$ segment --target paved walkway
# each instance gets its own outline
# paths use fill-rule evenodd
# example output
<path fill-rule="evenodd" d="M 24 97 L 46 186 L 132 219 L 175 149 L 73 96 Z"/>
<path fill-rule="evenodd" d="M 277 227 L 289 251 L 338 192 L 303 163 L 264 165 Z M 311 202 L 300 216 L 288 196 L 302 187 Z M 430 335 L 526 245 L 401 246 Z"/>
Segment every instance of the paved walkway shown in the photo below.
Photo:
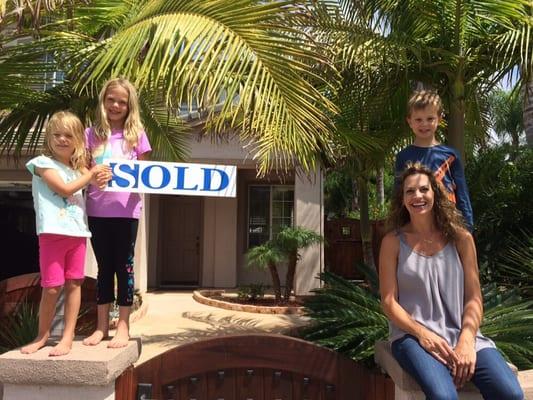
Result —
<path fill-rule="evenodd" d="M 201 304 L 192 299 L 192 291 L 182 292 L 159 292 L 144 293 L 143 299 L 148 305 L 147 313 L 139 320 L 133 323 L 130 328 L 132 336 L 140 336 L 142 340 L 142 353 L 136 365 L 154 357 L 172 348 L 183 344 L 216 336 L 250 332 L 251 333 L 285 333 L 306 323 L 307 319 L 302 316 L 293 314 L 287 315 L 261 314 L 226 310 Z"/>

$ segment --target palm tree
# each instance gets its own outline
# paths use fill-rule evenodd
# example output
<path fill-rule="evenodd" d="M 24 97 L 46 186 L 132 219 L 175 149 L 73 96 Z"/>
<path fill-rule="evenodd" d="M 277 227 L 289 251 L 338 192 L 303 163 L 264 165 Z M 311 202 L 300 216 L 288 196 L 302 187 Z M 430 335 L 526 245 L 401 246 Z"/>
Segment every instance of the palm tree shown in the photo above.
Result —
<path fill-rule="evenodd" d="M 517 150 L 520 143 L 520 136 L 524 133 L 523 116 L 523 103 L 522 94 L 517 87 L 510 92 L 497 88 L 489 95 L 489 103 L 491 112 L 492 126 L 496 134 L 501 138 L 508 136 L 511 138 L 513 148 Z"/>
<path fill-rule="evenodd" d="M 448 113 L 447 137 L 450 144 L 459 150 L 463 158 L 465 151 L 465 132 L 487 133 L 487 121 L 483 112 L 484 99 L 491 88 L 518 63 L 517 53 L 522 55 L 522 67 L 530 71 L 532 42 L 529 35 L 512 35 L 514 30 L 529 31 L 533 23 L 530 16 L 531 6 L 522 0 L 433 0 L 426 1 L 413 0 L 340 0 L 343 5 L 352 9 L 354 14 L 359 16 L 360 26 L 375 20 L 381 35 L 380 40 L 384 40 L 404 51 L 404 68 L 409 79 L 423 82 L 439 90 L 447 105 Z M 522 50 L 514 53 L 503 51 L 502 47 Z M 529 48 L 529 57 L 524 57 Z"/>
<path fill-rule="evenodd" d="M 514 20 L 512 24 L 509 24 L 507 32 L 503 33 L 499 39 L 500 45 L 500 51 L 497 58 L 513 59 L 515 64 L 516 68 L 513 72 L 517 72 L 520 79 L 518 83 L 523 93 L 523 117 L 527 143 L 531 146 L 533 143 L 533 65 L 532 61 L 533 47 L 533 42 L 530 38 L 533 15 L 533 4 L 530 2 L 524 2 L 523 7 L 525 12 L 521 13 L 521 19 Z"/>
<path fill-rule="evenodd" d="M 284 299 L 288 302 L 294 286 L 294 281 L 297 264 L 300 257 L 299 251 L 315 244 L 321 243 L 323 240 L 322 236 L 311 230 L 300 227 L 286 227 L 277 234 L 275 240 L 275 244 L 285 256 L 288 264 L 285 285 Z"/>
<path fill-rule="evenodd" d="M 289 227 L 282 228 L 274 238 L 261 245 L 250 249 L 247 253 L 248 266 L 254 266 L 264 269 L 268 268 L 271 274 L 274 292 L 277 300 L 281 300 L 281 289 L 279 275 L 277 268 L 280 263 L 286 262 L 288 267 L 285 282 L 285 290 L 283 296 L 284 301 L 289 301 L 294 285 L 294 280 L 297 264 L 300 257 L 299 251 L 313 245 L 323 241 L 322 236 L 311 230 L 300 227 Z"/>
<path fill-rule="evenodd" d="M 533 80 L 532 78 L 524 87 L 525 94 L 524 99 L 524 106 L 523 113 L 524 123 L 524 127 L 526 135 L 526 140 L 529 146 L 533 146 Z"/>
<path fill-rule="evenodd" d="M 247 260 L 247 264 L 249 267 L 268 268 L 271 275 L 273 289 L 276 301 L 281 301 L 282 296 L 281 293 L 281 286 L 280 279 L 277 267 L 284 259 L 284 256 L 278 247 L 273 244 L 274 243 L 270 241 L 266 243 L 252 248 L 246 253 Z"/>
<path fill-rule="evenodd" d="M 171 118 L 181 106 L 189 110 L 196 105 L 209 131 L 215 133 L 224 132 L 229 127 L 236 127 L 258 161 L 262 172 L 272 168 L 287 168 L 297 164 L 306 169 L 315 168 L 321 156 L 330 156 L 331 122 L 329 117 L 336 108 L 317 88 L 328 85 L 324 77 L 333 76 L 328 61 L 308 35 L 293 28 L 289 21 L 305 11 L 288 1 L 263 2 L 249 0 L 94 0 L 88 5 L 78 5 L 73 11 L 73 19 L 57 20 L 41 26 L 40 37 L 32 43 L 4 49 L 0 55 L 0 72 L 6 71 L 10 77 L 24 61 L 33 60 L 33 75 L 44 67 L 65 72 L 64 91 L 70 95 L 55 106 L 80 105 L 82 115 L 88 115 L 88 105 L 92 104 L 102 81 L 112 76 L 126 76 L 138 86 L 142 95 L 148 102 L 165 104 Z M 33 144 L 41 131 L 43 119 L 56 109 L 50 102 L 50 93 L 30 91 L 30 95 L 11 103 L 6 102 L 1 106 L 12 111 L 0 119 L 0 130 L 9 132 L 0 139 L 0 146 L 19 152 L 28 135 Z M 38 61 L 45 54 L 51 55 L 48 65 Z M 39 110 L 35 119 L 23 112 L 29 110 Z"/>

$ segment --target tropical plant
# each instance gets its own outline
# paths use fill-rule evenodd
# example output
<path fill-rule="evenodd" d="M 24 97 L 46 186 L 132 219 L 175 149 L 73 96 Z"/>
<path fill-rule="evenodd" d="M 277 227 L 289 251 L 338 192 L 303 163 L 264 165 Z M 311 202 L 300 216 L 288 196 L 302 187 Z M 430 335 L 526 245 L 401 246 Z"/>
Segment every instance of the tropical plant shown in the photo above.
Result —
<path fill-rule="evenodd" d="M 483 286 L 484 308 L 484 319 L 481 328 L 482 333 L 494 341 L 507 360 L 513 363 L 520 369 L 529 369 L 533 368 L 533 300 L 523 300 L 516 289 L 507 290 L 503 289 L 496 283 L 490 283 Z"/>
<path fill-rule="evenodd" d="M 511 143 L 514 149 L 518 149 L 520 142 L 520 136 L 524 134 L 523 113 L 523 96 L 519 89 L 515 88 L 510 91 L 506 91 L 500 88 L 495 88 L 490 94 L 488 99 L 491 116 L 492 127 L 494 131 L 499 137 L 503 139 L 507 137 L 511 137 Z"/>
<path fill-rule="evenodd" d="M 388 321 L 381 308 L 377 285 L 377 273 L 369 267 L 362 270 L 371 284 L 359 285 L 328 272 L 320 274 L 325 286 L 315 290 L 315 295 L 308 298 L 304 303 L 307 315 L 311 318 L 311 323 L 302 333 L 304 338 L 343 353 L 355 360 L 372 363 L 375 341 L 386 340 L 388 333 Z M 517 291 L 501 289 L 495 282 L 482 287 L 484 299 L 484 320 L 481 330 L 487 337 L 493 339 L 506 358 L 512 362 L 520 369 L 529 369 L 533 367 L 533 301 L 522 300 Z"/>
<path fill-rule="evenodd" d="M 265 292 L 265 286 L 260 283 L 255 284 L 251 284 L 244 286 L 240 286 L 237 291 L 237 298 L 241 301 L 246 301 L 255 302 L 260 299 L 264 298 Z"/>
<path fill-rule="evenodd" d="M 281 301 L 282 296 L 281 293 L 281 286 L 280 279 L 277 267 L 284 259 L 284 256 L 280 250 L 271 240 L 261 245 L 256 246 L 248 250 L 246 254 L 248 266 L 254 266 L 263 269 L 268 268 L 271 275 L 273 289 L 276 301 Z"/>
<path fill-rule="evenodd" d="M 511 285 L 520 290 L 525 298 L 533 301 L 533 235 L 525 229 L 516 234 L 511 234 L 509 247 L 505 251 L 500 260 L 502 267 L 498 277 L 500 282 L 510 282 Z"/>
<path fill-rule="evenodd" d="M 289 301 L 294 285 L 294 280 L 297 264 L 300 257 L 299 251 L 313 245 L 323 241 L 322 236 L 311 230 L 301 227 L 284 227 L 273 239 L 262 245 L 254 247 L 247 252 L 248 265 L 260 268 L 268 268 L 272 277 L 274 292 L 277 300 L 281 300 L 281 287 L 277 267 L 280 262 L 287 262 L 287 272 L 285 282 L 285 288 L 283 296 L 284 301 Z"/>
<path fill-rule="evenodd" d="M 371 362 L 374 352 L 374 345 L 377 340 L 386 340 L 388 333 L 388 318 L 383 314 L 377 294 L 365 287 L 351 282 L 331 273 L 327 272 L 320 275 L 325 287 L 314 290 L 315 294 L 306 299 L 304 303 L 306 314 L 311 320 L 311 324 L 301 332 L 304 339 L 315 342 L 320 345 L 334 349 L 357 361 Z"/>
<path fill-rule="evenodd" d="M 526 140 L 529 146 L 533 146 L 533 78 L 530 79 L 524 86 L 524 105 L 523 112 L 524 124 L 524 128 L 526 136 Z M 533 77 L 533 73 L 530 75 Z"/>
<path fill-rule="evenodd" d="M 275 241 L 276 245 L 286 257 L 288 265 L 285 283 L 285 288 L 284 299 L 288 302 L 294 286 L 294 280 L 297 264 L 300 257 L 299 251 L 304 249 L 312 245 L 320 243 L 323 241 L 323 237 L 312 230 L 301 227 L 284 227 L 276 236 Z"/>
<path fill-rule="evenodd" d="M 35 306 L 31 303 L 24 301 L 17 305 L 16 309 L 12 314 L 5 318 L 3 323 L 3 327 L 0 331 L 0 353 L 8 351 L 22 346 L 34 340 L 37 335 L 38 329 L 38 314 Z"/>
<path fill-rule="evenodd" d="M 466 133 L 473 137 L 487 133 L 488 124 L 486 112 L 485 98 L 490 89 L 518 64 L 525 71 L 530 71 L 532 63 L 531 57 L 533 42 L 529 34 L 533 21 L 531 17 L 531 4 L 522 0 L 431 0 L 427 1 L 409 0 L 339 0 L 339 7 L 349 18 L 342 24 L 329 24 L 324 28 L 337 39 L 347 59 L 356 59 L 379 49 L 381 57 L 373 57 L 387 67 L 392 59 L 409 82 L 418 81 L 439 91 L 445 102 L 448 113 L 446 131 L 449 143 L 460 151 L 464 158 Z M 374 35 L 363 40 L 364 46 L 359 46 L 362 31 L 369 28 L 373 30 Z M 342 39 L 352 38 L 351 43 Z"/>
<path fill-rule="evenodd" d="M 516 151 L 508 145 L 503 145 L 495 148 L 489 148 L 475 156 L 467 166 L 465 172 L 469 187 L 474 215 L 474 225 L 480 265 L 486 265 L 484 272 L 490 280 L 502 275 L 499 271 L 504 263 L 501 259 L 515 243 L 514 234 L 525 228 L 533 226 L 533 210 L 531 206 L 531 196 L 530 189 L 533 185 L 533 148 L 522 146 Z"/>
<path fill-rule="evenodd" d="M 328 85 L 324 76 L 332 77 L 336 75 L 315 42 L 306 33 L 292 28 L 290 21 L 306 11 L 291 1 L 260 2 L 253 0 L 156 0 L 93 0 L 87 5 L 76 5 L 71 18 L 61 9 L 50 16 L 50 22 L 42 25 L 37 38 L 33 42 L 0 48 L 0 71 L 4 80 L 17 83 L 22 96 L 15 96 L 0 107 L 11 111 L 0 118 L 0 147 L 18 153 L 26 142 L 36 145 L 46 117 L 59 108 L 80 107 L 81 116 L 90 115 L 89 110 L 103 81 L 112 76 L 126 76 L 138 86 L 142 97 L 155 103 L 164 103 L 169 117 L 175 116 L 181 107 L 190 112 L 195 104 L 208 132 L 220 133 L 236 127 L 259 162 L 262 172 L 274 167 L 287 168 L 296 164 L 305 169 L 313 169 L 321 156 L 330 156 L 331 123 L 329 116 L 336 108 L 317 88 Z M 36 80 L 43 80 L 43 71 L 63 71 L 66 76 L 60 90 L 71 95 L 60 102 L 54 101 L 52 91 L 33 90 L 17 77 L 21 70 Z M 178 143 L 167 140 L 161 141 L 159 149 Z M 177 147 L 173 155 L 184 153 Z"/>

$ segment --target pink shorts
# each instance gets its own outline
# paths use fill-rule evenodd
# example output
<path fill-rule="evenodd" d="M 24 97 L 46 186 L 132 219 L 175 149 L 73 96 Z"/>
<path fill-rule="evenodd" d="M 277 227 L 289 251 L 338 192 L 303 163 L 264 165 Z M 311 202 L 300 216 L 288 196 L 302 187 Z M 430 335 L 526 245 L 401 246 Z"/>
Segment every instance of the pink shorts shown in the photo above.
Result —
<path fill-rule="evenodd" d="M 75 280 L 84 278 L 84 269 L 87 239 L 86 237 L 77 237 L 54 234 L 40 234 L 39 238 L 41 285 L 43 287 L 51 287 L 62 286 L 66 280 Z"/>

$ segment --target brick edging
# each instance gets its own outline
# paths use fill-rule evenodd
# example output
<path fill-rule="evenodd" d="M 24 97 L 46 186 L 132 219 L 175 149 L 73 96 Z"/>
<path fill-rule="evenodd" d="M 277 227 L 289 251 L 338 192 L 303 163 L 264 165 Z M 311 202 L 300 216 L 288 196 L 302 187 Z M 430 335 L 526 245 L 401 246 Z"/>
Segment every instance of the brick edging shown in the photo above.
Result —
<path fill-rule="evenodd" d="M 303 307 L 285 306 L 258 306 L 246 304 L 240 304 L 213 299 L 205 296 L 212 294 L 220 294 L 224 293 L 224 290 L 197 290 L 193 292 L 193 299 L 202 304 L 220 308 L 228 310 L 246 312 L 265 314 L 297 314 L 304 315 Z"/>

